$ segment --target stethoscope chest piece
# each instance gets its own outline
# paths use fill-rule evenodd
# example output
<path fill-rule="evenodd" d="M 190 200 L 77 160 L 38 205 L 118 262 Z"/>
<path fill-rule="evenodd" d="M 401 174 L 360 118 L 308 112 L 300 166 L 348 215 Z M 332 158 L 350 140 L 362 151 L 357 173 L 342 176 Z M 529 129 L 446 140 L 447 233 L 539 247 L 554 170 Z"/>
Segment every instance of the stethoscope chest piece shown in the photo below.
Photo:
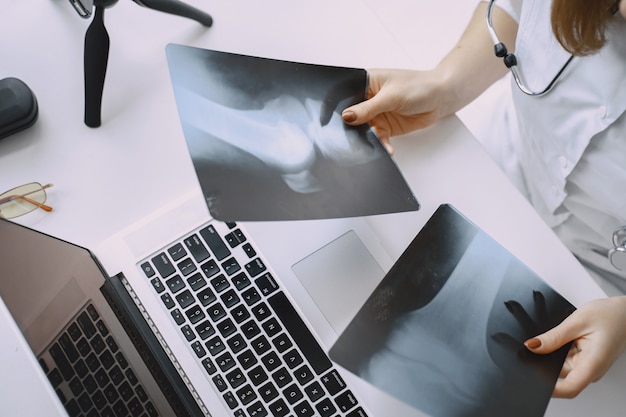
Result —
<path fill-rule="evenodd" d="M 621 271 L 626 271 L 626 225 L 620 227 L 614 231 L 612 239 L 613 239 L 614 248 L 610 250 L 608 256 L 611 263 L 615 268 Z"/>

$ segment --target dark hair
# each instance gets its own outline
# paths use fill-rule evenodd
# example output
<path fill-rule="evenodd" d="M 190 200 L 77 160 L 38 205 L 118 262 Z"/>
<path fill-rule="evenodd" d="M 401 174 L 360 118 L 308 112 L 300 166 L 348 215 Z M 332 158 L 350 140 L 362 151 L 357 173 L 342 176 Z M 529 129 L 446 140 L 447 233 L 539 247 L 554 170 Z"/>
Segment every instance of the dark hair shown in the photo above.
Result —
<path fill-rule="evenodd" d="M 560 44 L 569 52 L 577 56 L 583 56 L 593 54 L 603 47 L 606 42 L 606 30 L 613 18 L 619 7 L 619 0 L 553 0 L 551 15 L 552 30 Z"/>

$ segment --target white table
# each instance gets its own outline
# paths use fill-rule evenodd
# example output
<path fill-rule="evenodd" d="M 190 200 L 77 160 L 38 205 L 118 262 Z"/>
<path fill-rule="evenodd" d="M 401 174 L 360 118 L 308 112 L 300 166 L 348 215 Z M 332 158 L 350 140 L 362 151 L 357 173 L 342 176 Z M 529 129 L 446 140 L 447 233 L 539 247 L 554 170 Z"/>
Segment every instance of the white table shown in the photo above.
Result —
<path fill-rule="evenodd" d="M 83 38 L 89 21 L 80 19 L 65 0 L 16 1 L 0 0 L 0 78 L 12 76 L 22 79 L 34 90 L 40 105 L 40 118 L 32 128 L 0 141 L 0 190 L 32 181 L 56 184 L 49 191 L 49 204 L 55 208 L 51 214 L 38 211 L 18 219 L 20 223 L 93 249 L 105 238 L 142 217 L 144 213 L 182 195 L 197 186 L 178 120 L 164 53 L 164 45 L 171 42 L 261 56 L 307 62 L 358 67 L 432 67 L 455 42 L 473 8 L 473 2 L 439 2 L 387 0 L 324 0 L 306 3 L 284 0 L 211 2 L 195 0 L 189 2 L 212 14 L 216 23 L 208 30 L 193 21 L 145 9 L 128 0 L 123 0 L 105 12 L 105 20 L 112 40 L 100 128 L 92 129 L 83 125 Z M 457 117 L 451 117 L 433 128 L 394 140 L 398 164 L 423 205 L 424 212 L 397 215 L 398 231 L 387 237 L 394 253 L 400 253 L 416 231 L 406 225 L 423 223 L 425 214 L 442 202 L 451 202 L 576 304 L 602 295 L 599 289 L 486 156 Z M 48 415 L 58 404 L 47 385 L 39 382 L 44 377 L 4 307 L 0 304 L 0 400 L 3 415 L 35 416 Z M 574 401 L 552 400 L 547 416 L 622 416 L 626 400 L 620 393 L 625 381 L 623 360 L 605 378 Z"/>

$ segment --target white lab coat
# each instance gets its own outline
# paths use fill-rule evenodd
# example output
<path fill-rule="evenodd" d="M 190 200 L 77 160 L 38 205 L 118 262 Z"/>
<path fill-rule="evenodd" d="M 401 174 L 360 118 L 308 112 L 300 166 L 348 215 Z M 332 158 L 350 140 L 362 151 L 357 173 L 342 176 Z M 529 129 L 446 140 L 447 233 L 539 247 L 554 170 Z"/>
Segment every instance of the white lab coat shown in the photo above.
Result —
<path fill-rule="evenodd" d="M 494 109 L 493 126 L 481 141 L 550 226 L 610 295 L 626 293 L 626 273 L 618 271 L 609 264 L 607 254 L 612 245 L 612 233 L 619 226 L 626 224 L 626 93 L 626 23 L 620 15 L 609 29 L 607 45 L 596 54 L 574 60 L 551 92 L 541 97 L 530 97 L 521 92 L 511 78 L 511 88 L 498 104 L 500 110 Z M 519 23 L 515 53 L 518 59 L 518 68 L 526 85 L 532 90 L 542 90 L 548 85 L 569 57 L 553 36 L 550 23 L 551 0 L 500 0 L 496 4 L 511 14 Z"/>

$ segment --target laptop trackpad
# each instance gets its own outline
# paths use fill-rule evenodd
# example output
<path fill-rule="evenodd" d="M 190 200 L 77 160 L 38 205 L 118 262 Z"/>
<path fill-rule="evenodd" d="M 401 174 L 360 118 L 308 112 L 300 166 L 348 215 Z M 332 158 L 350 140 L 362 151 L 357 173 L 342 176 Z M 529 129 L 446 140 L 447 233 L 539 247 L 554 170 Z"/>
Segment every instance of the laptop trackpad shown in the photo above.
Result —
<path fill-rule="evenodd" d="M 292 268 L 295 274 L 303 285 L 337 334 L 341 334 L 384 276 L 384 272 L 354 231 L 349 231 L 297 263 Z"/>

